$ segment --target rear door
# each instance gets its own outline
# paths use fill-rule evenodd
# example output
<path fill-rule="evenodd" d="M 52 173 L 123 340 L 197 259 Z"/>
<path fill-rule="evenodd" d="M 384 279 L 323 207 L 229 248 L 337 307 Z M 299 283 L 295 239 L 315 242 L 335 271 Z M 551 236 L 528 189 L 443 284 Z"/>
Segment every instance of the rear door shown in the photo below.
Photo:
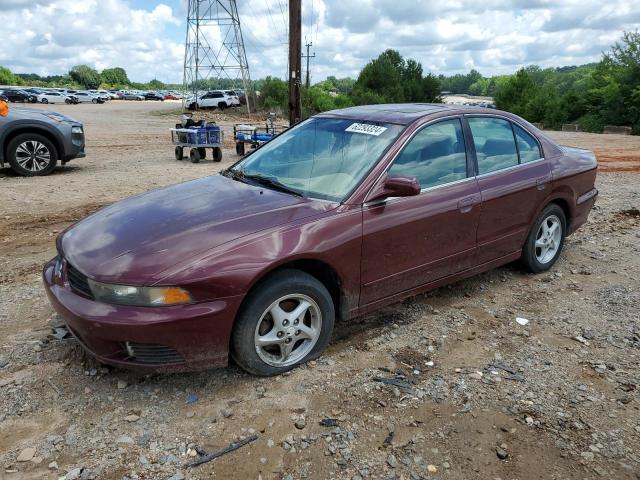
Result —
<path fill-rule="evenodd" d="M 416 176 L 423 190 L 416 196 L 390 199 L 363 205 L 363 239 L 361 304 L 365 305 L 399 293 L 405 292 L 466 269 L 473 265 L 476 242 L 476 233 L 480 212 L 480 193 L 467 152 L 463 123 L 459 116 L 428 124 L 416 133 L 397 156 L 388 172 L 389 175 Z"/>
<path fill-rule="evenodd" d="M 482 264 L 514 253 L 521 250 L 539 204 L 546 196 L 551 179 L 551 167 L 542 156 L 542 151 L 537 140 L 522 127 L 504 118 L 496 116 L 466 116 L 473 139 L 473 145 L 477 163 L 477 178 L 482 197 L 482 211 L 478 228 L 478 263 Z"/>

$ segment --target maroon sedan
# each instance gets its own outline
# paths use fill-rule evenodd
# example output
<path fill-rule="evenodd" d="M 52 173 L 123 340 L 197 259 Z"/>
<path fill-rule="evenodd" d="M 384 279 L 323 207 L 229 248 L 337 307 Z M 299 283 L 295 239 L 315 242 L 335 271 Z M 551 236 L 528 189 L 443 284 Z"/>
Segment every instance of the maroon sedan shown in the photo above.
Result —
<path fill-rule="evenodd" d="M 44 267 L 44 282 L 51 302 L 80 343 L 93 355 L 106 364 L 170 371 L 227 365 L 229 352 L 242 368 L 259 375 L 276 375 L 319 355 L 330 340 L 335 320 L 352 318 L 416 294 L 519 259 L 530 272 L 549 270 L 560 254 L 565 238 L 584 223 L 596 199 L 596 158 L 590 151 L 558 146 L 535 127 L 515 115 L 493 110 L 422 104 L 363 106 L 328 112 L 310 118 L 272 140 L 220 174 L 148 192 L 111 205 L 70 227 L 57 238 L 58 256 Z"/>

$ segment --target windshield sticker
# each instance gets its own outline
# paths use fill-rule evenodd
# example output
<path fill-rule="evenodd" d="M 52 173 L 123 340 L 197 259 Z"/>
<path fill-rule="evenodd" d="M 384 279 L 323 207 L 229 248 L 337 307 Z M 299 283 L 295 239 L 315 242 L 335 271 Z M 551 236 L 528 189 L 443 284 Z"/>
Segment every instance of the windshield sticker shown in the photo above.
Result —
<path fill-rule="evenodd" d="M 344 130 L 347 132 L 367 134 L 368 135 L 378 136 L 382 134 L 388 127 L 384 127 L 375 125 L 358 123 L 354 123 Z"/>

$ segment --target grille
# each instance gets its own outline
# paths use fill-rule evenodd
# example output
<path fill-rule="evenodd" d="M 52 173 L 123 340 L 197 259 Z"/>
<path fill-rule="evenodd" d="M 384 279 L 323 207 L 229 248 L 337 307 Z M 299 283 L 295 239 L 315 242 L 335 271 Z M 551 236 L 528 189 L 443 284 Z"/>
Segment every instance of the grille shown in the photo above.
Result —
<path fill-rule="evenodd" d="M 174 349 L 168 346 L 153 344 L 146 344 L 131 342 L 125 342 L 123 346 L 125 353 L 130 359 L 138 361 L 142 363 L 168 364 L 179 363 L 183 363 L 184 361 L 181 355 Z"/>
<path fill-rule="evenodd" d="M 69 283 L 73 290 L 86 296 L 93 299 L 93 295 L 89 286 L 88 281 L 86 276 L 76 269 L 71 265 L 67 263 L 67 275 Z"/>

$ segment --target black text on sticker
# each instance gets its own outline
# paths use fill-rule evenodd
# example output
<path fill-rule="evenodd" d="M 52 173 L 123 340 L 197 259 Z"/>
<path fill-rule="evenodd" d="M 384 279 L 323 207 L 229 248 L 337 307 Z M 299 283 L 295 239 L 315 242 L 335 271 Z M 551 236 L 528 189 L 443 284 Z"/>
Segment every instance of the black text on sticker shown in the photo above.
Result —
<path fill-rule="evenodd" d="M 384 132 L 388 128 L 384 127 L 375 125 L 358 123 L 352 123 L 349 127 L 345 129 L 346 132 L 367 134 L 369 135 L 378 136 Z"/>

